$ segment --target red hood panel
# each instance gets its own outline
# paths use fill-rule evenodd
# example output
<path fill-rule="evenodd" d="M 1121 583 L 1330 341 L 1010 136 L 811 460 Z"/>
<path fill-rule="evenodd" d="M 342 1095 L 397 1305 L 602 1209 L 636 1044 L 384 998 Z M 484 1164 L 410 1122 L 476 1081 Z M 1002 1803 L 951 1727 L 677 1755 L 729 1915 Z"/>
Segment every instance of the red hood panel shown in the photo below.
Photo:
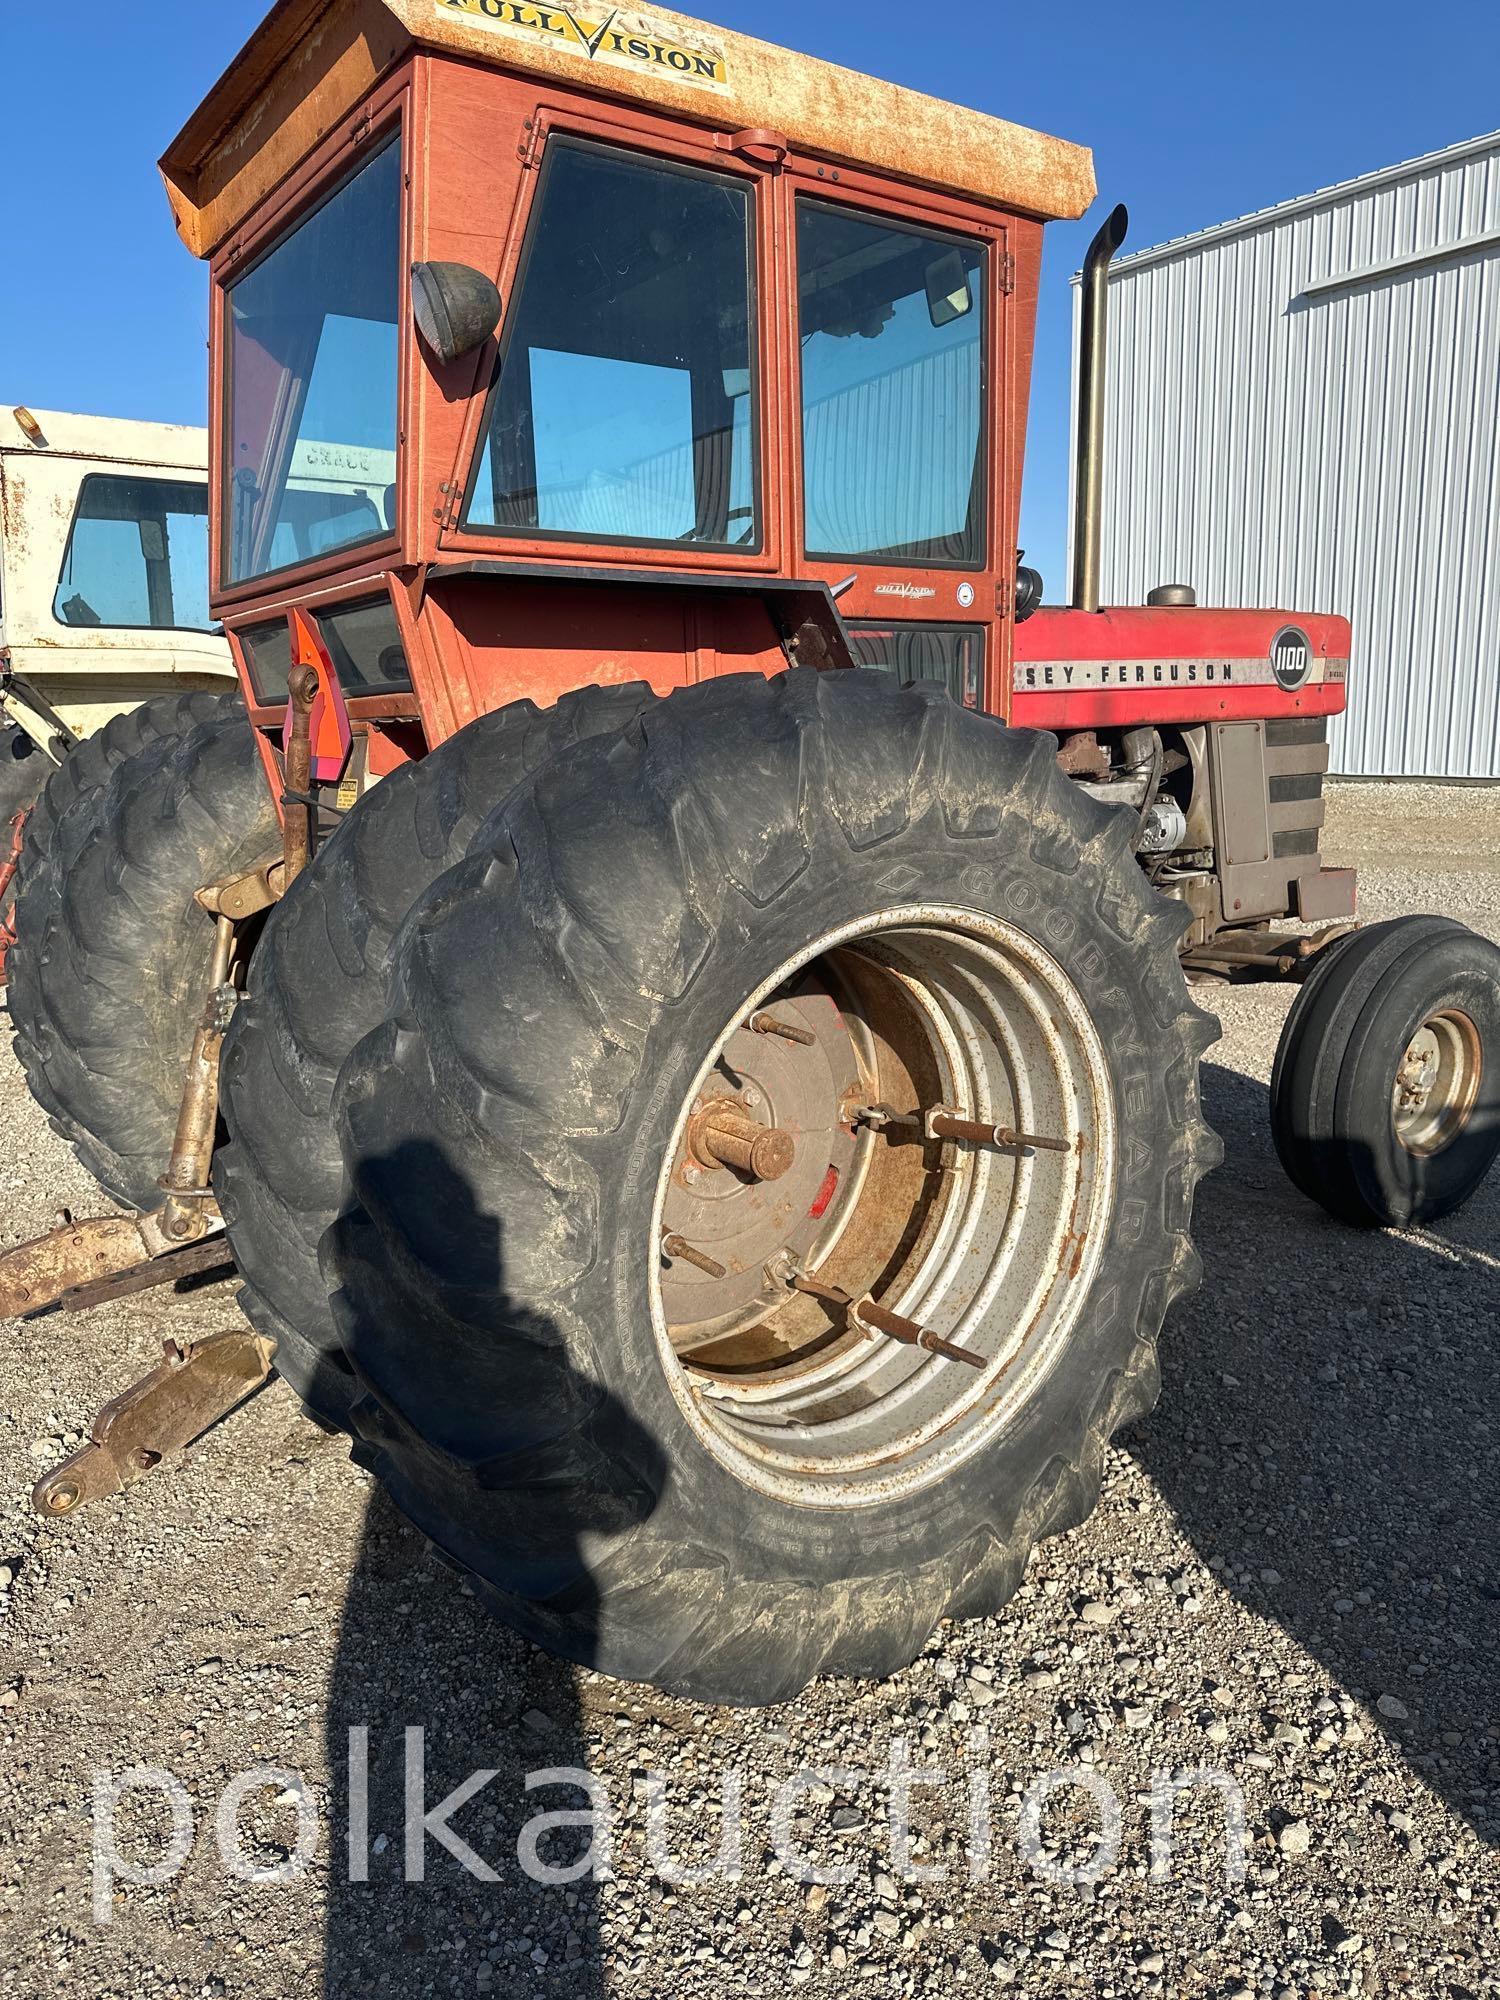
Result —
<path fill-rule="evenodd" d="M 1127 607 L 1092 613 L 1044 607 L 1015 629 L 1012 719 L 1019 724 L 1056 729 L 1343 712 L 1351 639 L 1350 623 L 1342 617 L 1277 610 Z"/>

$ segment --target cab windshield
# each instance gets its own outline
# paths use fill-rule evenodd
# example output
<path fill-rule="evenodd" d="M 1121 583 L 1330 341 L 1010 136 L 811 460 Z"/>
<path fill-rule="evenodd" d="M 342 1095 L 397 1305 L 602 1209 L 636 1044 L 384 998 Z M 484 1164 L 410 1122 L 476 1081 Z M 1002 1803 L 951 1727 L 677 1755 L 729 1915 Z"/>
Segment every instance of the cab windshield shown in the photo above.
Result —
<path fill-rule="evenodd" d="M 754 456 L 755 398 L 751 188 L 737 179 L 568 140 L 550 148 L 466 509 L 466 527 L 486 532 L 639 543 L 691 543 L 749 550 L 759 543 Z"/>
<path fill-rule="evenodd" d="M 398 396 L 401 201 L 401 148 L 395 137 L 250 270 L 226 289 L 225 584 L 233 584 L 381 537 L 394 529 Z"/>
<path fill-rule="evenodd" d="M 53 615 L 57 623 L 72 628 L 120 628 L 209 631 L 213 623 L 209 611 L 207 482 L 101 473 L 83 481 L 54 598 Z"/>

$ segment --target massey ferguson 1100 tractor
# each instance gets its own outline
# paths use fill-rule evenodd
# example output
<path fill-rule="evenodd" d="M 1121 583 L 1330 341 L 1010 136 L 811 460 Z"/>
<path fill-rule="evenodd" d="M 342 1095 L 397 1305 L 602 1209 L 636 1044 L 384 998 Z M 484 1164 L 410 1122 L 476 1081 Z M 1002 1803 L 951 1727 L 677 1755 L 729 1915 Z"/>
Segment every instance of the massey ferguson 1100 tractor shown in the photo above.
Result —
<path fill-rule="evenodd" d="M 168 1353 L 35 1493 L 58 1517 L 147 1473 L 276 1369 L 509 1623 L 560 1654 L 706 1701 L 773 1702 L 821 1672 L 883 1675 L 912 1660 L 941 1618 L 991 1613 L 1014 1592 L 1034 1543 L 1089 1513 L 1112 1432 L 1153 1403 L 1162 1317 L 1199 1274 L 1188 1232 L 1195 1185 L 1220 1152 L 1199 1111 L 1198 1063 L 1216 1033 L 1183 973 L 1299 978 L 1272 1093 L 1277 1145 L 1298 1186 L 1352 1225 L 1433 1219 L 1471 1192 L 1500 1144 L 1500 952 L 1441 917 L 1355 929 L 1353 879 L 1319 859 L 1326 718 L 1343 707 L 1350 628 L 1326 613 L 1202 609 L 1176 580 L 1139 607 L 1098 606 L 1099 419 L 1110 216 L 1088 259 L 1074 604 L 1047 609 L 1015 546 L 1042 229 L 1095 197 L 1086 150 L 667 13 L 575 11 L 518 0 L 282 0 L 163 162 L 179 232 L 212 273 L 212 603 L 234 646 L 241 693 L 158 734 L 76 805 L 66 858 L 23 879 L 11 980 L 18 1050 L 37 1095 L 124 1212 L 66 1228 L 0 1262 L 0 1311 L 82 1304 L 233 1260 L 250 1326 Z M 347 494 L 308 530 L 295 502 L 311 456 Z"/>

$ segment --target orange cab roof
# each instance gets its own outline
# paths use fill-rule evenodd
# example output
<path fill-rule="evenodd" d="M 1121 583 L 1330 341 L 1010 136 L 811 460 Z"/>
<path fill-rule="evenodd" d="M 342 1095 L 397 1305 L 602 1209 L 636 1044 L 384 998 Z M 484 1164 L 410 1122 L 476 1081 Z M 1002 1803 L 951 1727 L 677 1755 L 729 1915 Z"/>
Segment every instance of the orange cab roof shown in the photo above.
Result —
<path fill-rule="evenodd" d="M 1075 219 L 1096 193 L 1090 150 L 666 10 L 556 7 L 533 0 L 280 0 L 161 160 L 179 232 L 196 255 L 210 255 L 338 120 L 356 109 L 380 78 L 413 49 L 425 49 L 668 111 L 721 130 L 770 129 L 800 152 L 886 172 L 1040 218 Z"/>

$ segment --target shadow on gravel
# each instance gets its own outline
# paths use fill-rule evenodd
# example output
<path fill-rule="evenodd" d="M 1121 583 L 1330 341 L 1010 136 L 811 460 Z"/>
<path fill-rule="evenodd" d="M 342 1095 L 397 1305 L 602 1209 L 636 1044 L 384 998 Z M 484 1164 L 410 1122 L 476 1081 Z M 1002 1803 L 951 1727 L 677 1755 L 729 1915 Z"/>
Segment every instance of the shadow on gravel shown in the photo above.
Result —
<path fill-rule="evenodd" d="M 568 1787 L 525 1794 L 526 1775 L 547 1767 L 588 1764 L 574 1668 L 544 1656 L 496 1624 L 378 1490 L 367 1513 L 359 1558 L 349 1587 L 325 1714 L 333 1834 L 323 1990 L 329 2000 L 457 1994 L 565 1992 L 582 2000 L 604 1995 L 595 1885 L 588 1877 L 563 1887 L 530 1881 L 517 1860 L 517 1836 L 524 1822 L 538 1812 L 582 1807 L 583 1796 Z M 424 1841 L 425 1880 L 406 1879 L 408 1730 L 422 1730 L 424 1797 L 413 1822 L 484 1771 L 496 1774 L 453 1811 L 447 1824 L 500 1879 L 480 1881 L 432 1835 Z M 368 1881 L 352 1880 L 345 1838 L 350 1828 L 350 1772 L 368 1771 Z M 554 1840 L 541 1851 L 555 1863 L 565 1853 Z"/>
<path fill-rule="evenodd" d="M 547 1656 L 494 1620 L 427 1540 L 374 1487 L 343 1613 L 325 1712 L 332 1848 L 323 1987 L 328 2000 L 371 2000 L 371 1996 L 564 1994 L 582 2000 L 605 1994 L 592 1824 L 584 1823 L 591 1800 L 578 1782 L 591 1761 L 576 1668 Z M 507 1303 L 499 1225 L 477 1211 L 461 1168 L 425 1144 L 404 1147 L 366 1168 L 396 1185 L 421 1183 L 453 1253 L 446 1263 L 475 1295 Z M 558 1496 L 570 1490 L 548 1480 L 539 1445 L 529 1452 L 537 1518 L 547 1519 L 548 1574 L 568 1580 L 570 1604 L 585 1600 L 580 1658 L 588 1664 L 597 1607 L 582 1546 L 603 1525 L 587 1491 L 573 1493 L 574 1515 L 558 1530 Z M 452 1413 L 466 1453 L 505 1459 L 516 1416 L 489 1396 Z M 560 1422 L 575 1378 L 565 1371 L 554 1385 L 551 1411 Z M 530 1337 L 546 1337 L 533 1315 Z"/>
<path fill-rule="evenodd" d="M 1155 1414 L 1128 1442 L 1205 1560 L 1220 1563 L 1219 1579 L 1257 1613 L 1280 1622 L 1327 1671 L 1327 1693 L 1366 1702 L 1421 1780 L 1490 1842 L 1500 1841 L 1492 1806 L 1500 1749 L 1495 1735 L 1500 1576 L 1496 1496 L 1500 1489 L 1500 1171 L 1461 1212 L 1418 1239 L 1346 1229 L 1303 1198 L 1283 1174 L 1270 1137 L 1266 1088 L 1211 1062 L 1203 1067 L 1204 1110 L 1227 1144 L 1226 1165 L 1200 1188 L 1193 1231 L 1205 1263 L 1204 1288 L 1175 1315 L 1163 1345 L 1163 1397 Z"/>

